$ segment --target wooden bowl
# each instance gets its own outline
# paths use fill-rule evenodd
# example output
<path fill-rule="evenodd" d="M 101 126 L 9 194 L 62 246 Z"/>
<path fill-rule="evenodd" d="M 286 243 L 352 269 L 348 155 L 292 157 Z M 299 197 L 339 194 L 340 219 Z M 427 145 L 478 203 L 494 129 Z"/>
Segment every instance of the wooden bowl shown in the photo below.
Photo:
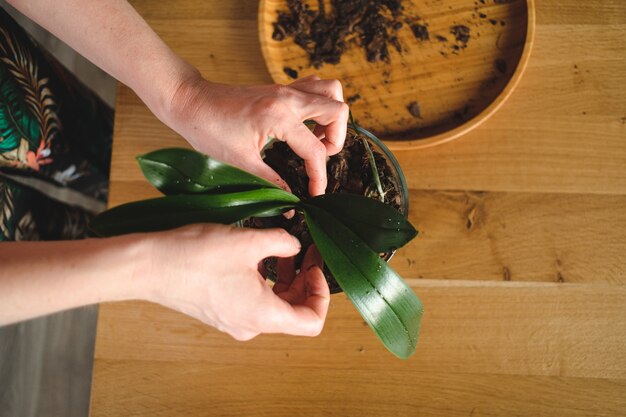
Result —
<path fill-rule="evenodd" d="M 287 84 L 298 78 L 313 74 L 342 81 L 346 100 L 359 124 L 376 134 L 393 150 L 428 147 L 458 138 L 481 124 L 499 109 L 516 87 L 527 65 L 535 33 L 535 13 L 534 0 L 444 0 L 404 1 L 404 15 L 408 17 L 401 28 L 395 32 L 401 45 L 401 53 L 391 47 L 388 62 L 368 62 L 364 51 L 355 39 L 351 41 L 338 64 L 323 64 L 317 69 L 311 65 L 309 55 L 289 37 L 279 41 L 272 38 L 279 11 L 287 11 L 287 0 L 260 0 L 259 29 L 262 52 L 272 78 L 276 83 Z M 412 23 L 427 29 L 428 39 L 418 39 L 411 28 Z M 463 37 L 455 36 L 453 27 L 464 26 L 469 30 L 469 39 L 463 43 Z M 317 10 L 317 1 L 307 0 L 311 10 Z M 327 0 L 326 11 L 333 10 Z"/>

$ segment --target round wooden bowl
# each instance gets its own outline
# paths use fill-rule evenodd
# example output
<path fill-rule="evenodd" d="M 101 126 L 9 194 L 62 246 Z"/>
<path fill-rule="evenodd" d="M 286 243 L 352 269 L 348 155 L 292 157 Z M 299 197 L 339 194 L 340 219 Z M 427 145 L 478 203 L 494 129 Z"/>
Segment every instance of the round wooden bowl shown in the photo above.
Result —
<path fill-rule="evenodd" d="M 528 63 L 535 33 L 535 0 L 408 0 L 403 1 L 405 19 L 401 28 L 394 32 L 401 46 L 400 52 L 391 47 L 388 62 L 369 62 L 356 37 L 350 41 L 338 64 L 324 64 L 317 68 L 312 66 L 308 54 L 289 37 L 279 41 L 272 38 L 278 13 L 288 11 L 287 0 L 261 0 L 259 12 L 259 30 L 262 53 L 273 80 L 278 83 L 287 84 L 298 78 L 314 74 L 326 79 L 339 79 L 344 87 L 344 95 L 358 123 L 383 139 L 392 150 L 423 148 L 447 142 L 460 137 L 481 124 L 499 109 L 516 87 Z M 459 40 L 453 28 L 463 26 L 469 30 L 469 39 Z M 410 26 L 426 27 L 429 39 L 418 38 Z M 311 10 L 317 10 L 317 0 L 306 0 Z M 329 0 L 325 0 L 327 12 L 332 11 Z"/>

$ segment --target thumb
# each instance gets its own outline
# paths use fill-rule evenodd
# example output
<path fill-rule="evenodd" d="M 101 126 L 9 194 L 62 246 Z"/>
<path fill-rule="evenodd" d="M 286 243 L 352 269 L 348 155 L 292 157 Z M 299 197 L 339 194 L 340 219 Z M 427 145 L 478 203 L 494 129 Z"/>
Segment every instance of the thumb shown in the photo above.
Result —
<path fill-rule="evenodd" d="M 301 244 L 298 239 L 291 235 L 283 229 L 278 228 L 268 229 L 253 229 L 246 228 L 237 230 L 244 236 L 237 237 L 238 241 L 243 242 L 245 246 L 245 258 L 251 260 L 255 266 L 263 259 L 274 256 L 283 258 L 293 256 L 300 252 Z"/>

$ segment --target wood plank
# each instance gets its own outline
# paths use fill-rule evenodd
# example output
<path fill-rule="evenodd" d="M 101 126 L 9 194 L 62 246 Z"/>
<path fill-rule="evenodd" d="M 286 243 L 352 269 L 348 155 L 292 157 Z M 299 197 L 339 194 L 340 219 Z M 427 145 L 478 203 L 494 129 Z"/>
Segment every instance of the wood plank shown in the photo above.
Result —
<path fill-rule="evenodd" d="M 246 343 L 236 342 L 228 336 L 185 316 L 154 304 L 133 302 L 101 306 L 95 358 L 104 361 L 147 361 L 158 370 L 166 362 L 195 361 L 217 370 L 223 367 L 257 367 L 260 374 L 271 375 L 284 373 L 277 365 L 288 364 L 284 378 L 295 383 L 299 372 L 323 373 L 329 370 L 339 373 L 354 370 L 368 374 L 376 381 L 383 376 L 402 384 L 401 373 L 429 374 L 494 374 L 597 378 L 626 380 L 626 320 L 626 286 L 563 284 L 460 282 L 415 279 L 409 282 L 426 306 L 417 354 L 408 361 L 399 360 L 387 352 L 344 295 L 333 296 L 326 326 L 320 337 L 311 339 L 276 335 L 265 335 Z M 102 390 L 109 389 L 100 372 L 107 373 L 107 366 L 96 367 L 96 378 Z M 253 387 L 243 384 L 237 393 L 248 395 Z M 344 391 L 340 382 L 331 380 L 326 382 Z M 228 383 L 215 376 L 214 384 Z M 410 385 L 406 389 L 414 393 L 419 392 Z"/>
<path fill-rule="evenodd" d="M 206 20 L 256 20 L 258 12 L 258 0 L 248 0 L 228 1 L 216 3 L 212 1 L 200 0 L 172 0 L 165 2 L 156 2 L 152 0 L 131 0 L 129 1 L 144 18 L 149 22 L 156 19 L 177 20 L 203 19 Z"/>
<path fill-rule="evenodd" d="M 590 2 L 581 2 L 577 0 L 553 0 L 551 1 L 543 1 L 537 5 L 537 20 L 543 24 L 579 24 L 583 25 L 592 24 L 610 24 L 623 23 L 626 18 L 626 3 L 621 0 L 605 0 Z"/>
<path fill-rule="evenodd" d="M 516 377 L 497 375 L 426 373 L 403 370 L 386 373 L 357 369 L 324 369 L 293 367 L 288 359 L 271 363 L 271 373 L 263 367 L 238 365 L 218 366 L 196 361 L 172 362 L 121 361 L 98 359 L 96 365 L 100 386 L 92 398 L 92 417 L 104 417 L 125 415 L 140 416 L 270 416 L 275 417 L 299 415 L 303 416 L 372 417 L 377 416 L 419 417 L 461 416 L 484 417 L 488 416 L 611 417 L 622 415 L 626 406 L 626 381 L 549 377 Z"/>
<path fill-rule="evenodd" d="M 272 84 L 271 79 L 265 65 L 259 45 L 256 20 L 212 20 L 194 19 L 180 20 L 161 19 L 150 21 L 152 28 L 180 55 L 198 68 L 210 81 L 238 84 Z"/>
<path fill-rule="evenodd" d="M 390 263 L 402 276 L 428 278 L 461 279 L 484 279 L 517 281 L 626 283 L 626 209 L 626 196 L 569 194 L 499 193 L 410 190 L 410 221 L 423 233 L 399 251 Z"/>

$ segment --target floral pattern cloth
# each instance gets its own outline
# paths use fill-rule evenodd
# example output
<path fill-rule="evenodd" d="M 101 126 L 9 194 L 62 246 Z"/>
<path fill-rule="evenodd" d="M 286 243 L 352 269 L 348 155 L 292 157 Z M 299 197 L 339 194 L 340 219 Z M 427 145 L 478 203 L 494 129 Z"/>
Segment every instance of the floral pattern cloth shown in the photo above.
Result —
<path fill-rule="evenodd" d="M 105 203 L 107 198 L 111 148 L 113 111 L 46 52 L 42 50 L 4 10 L 0 9 L 0 240 L 48 240 L 71 239 L 85 236 L 88 223 L 100 206 L 94 202 Z M 84 201 L 92 202 L 85 206 Z"/>

